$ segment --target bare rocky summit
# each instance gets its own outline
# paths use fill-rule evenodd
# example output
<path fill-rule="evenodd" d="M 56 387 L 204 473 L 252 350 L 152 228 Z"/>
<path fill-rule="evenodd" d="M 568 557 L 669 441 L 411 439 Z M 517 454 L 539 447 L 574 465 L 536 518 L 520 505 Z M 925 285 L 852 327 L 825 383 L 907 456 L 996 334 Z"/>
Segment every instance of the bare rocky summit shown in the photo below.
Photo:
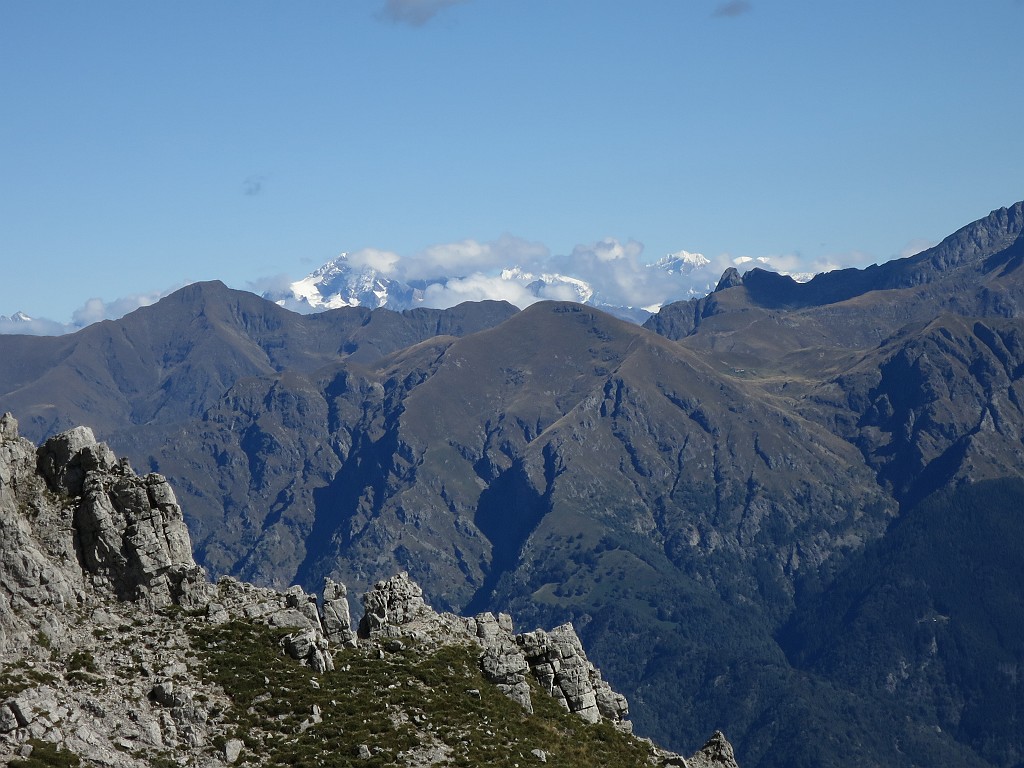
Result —
<path fill-rule="evenodd" d="M 378 583 L 364 595 L 362 619 L 352 622 L 346 587 L 328 578 L 319 597 L 296 586 L 279 592 L 224 576 L 213 585 L 192 558 L 189 535 L 172 488 L 159 474 L 138 475 L 84 426 L 54 436 L 39 448 L 18 435 L 18 424 L 9 413 L 0 418 L 0 704 L 0 763 L 34 758 L 39 765 L 56 756 L 70 764 L 113 766 L 275 764 L 280 743 L 302 743 L 302 735 L 327 728 L 336 700 L 304 707 L 301 721 L 291 725 L 287 692 L 339 684 L 355 693 L 357 665 L 375 660 L 383 670 L 389 659 L 431 659 L 440 649 L 468 649 L 478 668 L 473 673 L 521 708 L 521 717 L 533 716 L 538 698 L 551 698 L 581 724 L 608 725 L 649 765 L 735 765 L 730 746 L 718 732 L 690 761 L 631 736 L 627 699 L 613 690 L 590 661 L 572 625 L 517 634 L 508 614 L 481 613 L 471 618 L 437 612 L 424 602 L 422 589 L 404 573 Z M 394 730 L 406 729 L 415 745 L 394 753 L 372 740 L 347 744 L 350 753 L 342 762 L 377 759 L 400 766 L 455 765 L 460 749 L 469 754 L 469 738 L 448 743 L 415 704 L 407 701 L 404 709 L 386 702 L 383 707 Z M 274 665 L 286 664 L 288 687 L 276 690 L 258 658 L 216 656 L 238 636 L 275 639 L 264 647 Z M 214 672 L 229 657 L 233 676 L 261 676 L 267 689 L 247 700 Z M 533 763 L 575 764 L 540 746 L 526 752 Z M 465 691 L 469 702 L 487 699 L 492 693 L 476 688 Z M 400 681 L 376 688 L 381 701 Z M 272 707 L 277 718 L 260 718 L 260 705 Z"/>

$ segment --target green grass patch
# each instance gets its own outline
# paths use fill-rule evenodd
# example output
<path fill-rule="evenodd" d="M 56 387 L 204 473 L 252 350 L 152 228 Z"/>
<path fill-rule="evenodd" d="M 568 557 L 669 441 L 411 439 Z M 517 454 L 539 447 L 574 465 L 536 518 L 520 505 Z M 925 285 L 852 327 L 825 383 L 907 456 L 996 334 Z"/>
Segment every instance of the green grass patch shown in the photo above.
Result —
<path fill-rule="evenodd" d="M 218 626 L 196 625 L 192 628 L 194 642 L 204 659 L 206 679 L 221 685 L 233 703 L 223 718 L 229 729 L 228 738 L 240 738 L 245 745 L 239 764 L 254 763 L 259 754 L 268 766 L 389 766 L 405 764 L 410 751 L 440 750 L 447 755 L 443 765 L 470 768 L 483 765 L 507 768 L 541 763 L 531 752 L 537 748 L 547 752 L 547 765 L 564 768 L 600 765 L 615 768 L 647 766 L 648 746 L 608 724 L 591 725 L 568 713 L 542 690 L 532 691 L 536 714 L 529 715 L 481 677 L 477 660 L 479 650 L 474 646 L 412 647 L 379 658 L 375 649 L 342 650 L 335 655 L 336 670 L 321 676 L 282 654 L 278 645 L 282 631 L 238 621 Z M 365 744 L 372 750 L 370 759 L 358 758 L 359 746 Z M 315 706 L 323 721 L 310 723 Z"/>
<path fill-rule="evenodd" d="M 57 683 L 57 678 L 51 674 L 28 666 L 24 660 L 8 665 L 0 672 L 0 701 L 13 697 L 27 689 L 41 685 L 52 685 Z"/>
<path fill-rule="evenodd" d="M 29 757 L 12 759 L 8 764 L 9 768 L 81 768 L 82 764 L 80 758 L 73 753 L 62 749 L 53 744 L 37 739 L 33 739 L 28 742 L 33 748 Z"/>

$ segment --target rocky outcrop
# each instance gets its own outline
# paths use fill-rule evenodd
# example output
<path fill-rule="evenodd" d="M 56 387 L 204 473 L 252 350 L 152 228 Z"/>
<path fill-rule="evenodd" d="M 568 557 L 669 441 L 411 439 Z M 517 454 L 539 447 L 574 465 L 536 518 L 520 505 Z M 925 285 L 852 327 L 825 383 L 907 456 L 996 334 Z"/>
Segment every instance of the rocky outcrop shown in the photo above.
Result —
<path fill-rule="evenodd" d="M 327 578 L 323 587 L 322 622 L 323 629 L 328 638 L 333 644 L 343 647 L 357 647 L 356 632 L 352 629 L 346 586 Z"/>
<path fill-rule="evenodd" d="M 192 557 L 188 532 L 170 486 L 160 475 L 137 476 L 125 461 L 117 461 L 110 449 L 97 441 L 89 429 L 80 427 L 52 438 L 39 448 L 19 437 L 17 421 L 8 414 L 0 418 L 0 582 L 0 649 L 17 648 L 39 633 L 54 639 L 65 633 L 64 616 L 69 610 L 86 610 L 105 596 L 134 600 L 153 608 L 201 600 L 207 582 Z"/>
<path fill-rule="evenodd" d="M 590 662 L 572 625 L 568 623 L 547 632 L 539 630 L 519 635 L 515 638 L 539 683 L 569 710 L 594 723 L 606 719 L 628 728 L 628 703 L 623 695 L 615 692 L 607 682 L 602 679 L 600 671 Z"/>
<path fill-rule="evenodd" d="M 529 712 L 534 711 L 527 674 L 532 675 L 542 689 L 555 698 L 569 711 L 592 723 L 609 720 L 622 730 L 632 731 L 626 698 L 614 691 L 587 657 L 581 642 L 572 625 L 567 623 L 548 632 L 540 629 L 521 634 L 514 633 L 512 618 L 507 614 L 481 613 L 472 618 L 434 612 L 423 600 L 421 588 L 404 572 L 392 578 L 378 582 L 364 597 L 364 615 L 360 623 L 360 637 L 385 643 L 403 638 L 437 643 L 472 642 L 481 646 L 479 661 L 484 676 Z"/>
<path fill-rule="evenodd" d="M 49 439 L 35 452 L 38 472 L 46 481 L 60 510 L 69 511 L 75 552 L 84 577 L 99 587 L 111 590 L 120 598 L 134 600 L 145 599 L 157 606 L 183 602 L 191 586 L 206 581 L 192 557 L 190 538 L 174 493 L 164 477 L 153 473 L 140 478 L 125 460 L 118 461 L 110 447 L 98 442 L 89 427 L 78 427 Z M 25 455 L 31 446 L 24 440 L 16 449 L 12 440 L 12 451 Z"/>
<path fill-rule="evenodd" d="M 217 623 L 225 623 L 232 620 L 259 621 L 270 627 L 293 630 L 282 637 L 281 646 L 288 655 L 318 672 L 326 672 L 334 669 L 333 657 L 329 649 L 331 643 L 319 610 L 317 596 L 305 593 L 299 586 L 294 586 L 283 592 L 259 587 L 223 576 L 216 584 L 217 601 L 207 605 L 207 618 Z M 335 611 L 340 608 L 335 597 Z"/>
<path fill-rule="evenodd" d="M 693 756 L 686 761 L 687 768 L 738 768 L 733 749 L 731 745 L 720 731 L 716 731 L 701 749 Z"/>
<path fill-rule="evenodd" d="M 30 752 L 29 739 L 53 742 L 97 765 L 140 766 L 148 763 L 129 755 L 208 745 L 216 732 L 213 711 L 224 704 L 224 694 L 194 678 L 180 685 L 192 651 L 170 610 L 190 609 L 208 602 L 212 588 L 192 558 L 189 536 L 171 488 L 160 475 L 138 476 L 87 428 L 77 428 L 50 439 L 40 448 L 19 437 L 17 422 L 8 414 L 0 418 L 0 689 L 0 755 Z"/>
<path fill-rule="evenodd" d="M 56 435 L 39 449 L 18 436 L 18 424 L 9 414 L 0 418 L 0 759 L 31 753 L 34 739 L 53 744 L 95 765 L 134 768 L 170 762 L 192 768 L 236 763 L 253 747 L 226 715 L 235 703 L 209 675 L 196 642 L 198 626 L 244 635 L 264 624 L 273 659 L 285 654 L 308 668 L 309 686 L 336 670 L 336 654 L 350 652 L 367 659 L 415 649 L 416 655 L 452 644 L 474 647 L 481 676 L 532 714 L 534 695 L 541 689 L 588 722 L 611 721 L 620 731 L 631 731 L 625 697 L 615 693 L 589 661 L 572 624 L 516 635 L 509 615 L 482 613 L 470 618 L 436 612 L 423 599 L 423 590 L 404 573 L 377 583 L 364 597 L 358 633 L 352 624 L 346 586 L 327 578 L 321 597 L 294 586 L 281 592 L 224 576 L 212 585 L 192 559 L 189 536 L 172 489 L 159 474 L 138 475 L 85 427 Z M 409 751 L 409 765 L 443 764 L 452 748 L 424 729 L 420 736 L 429 749 Z M 299 732 L 319 726 L 325 719 L 319 704 L 307 709 Z M 683 758 L 651 748 L 652 764 L 685 765 Z M 391 713 L 394 723 L 409 722 L 409 714 Z M 545 750 L 534 749 L 533 756 L 545 762 Z"/>

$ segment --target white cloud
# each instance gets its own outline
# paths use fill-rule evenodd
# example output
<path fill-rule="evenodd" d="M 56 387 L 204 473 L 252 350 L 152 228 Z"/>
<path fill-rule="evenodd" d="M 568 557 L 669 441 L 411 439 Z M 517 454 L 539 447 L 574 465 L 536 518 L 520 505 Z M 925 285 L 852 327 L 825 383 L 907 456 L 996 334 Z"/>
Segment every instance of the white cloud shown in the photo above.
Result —
<path fill-rule="evenodd" d="M 707 268 L 709 272 L 719 275 L 730 266 L 736 267 L 741 274 L 756 268 L 772 271 L 791 276 L 800 281 L 806 281 L 816 274 L 864 264 L 868 258 L 866 254 L 856 251 L 846 253 L 826 255 L 818 258 L 808 259 L 798 253 L 774 254 L 755 256 L 742 255 L 736 256 L 729 253 L 724 253 L 711 259 L 711 265 Z"/>
<path fill-rule="evenodd" d="M 503 279 L 499 276 L 490 276 L 478 273 L 467 277 L 449 280 L 444 284 L 434 284 L 427 287 L 424 293 L 423 304 L 429 307 L 444 309 L 463 302 L 488 300 L 507 301 L 518 307 L 523 308 L 544 298 L 532 295 L 521 282 Z"/>
<path fill-rule="evenodd" d="M 580 297 L 576 288 L 570 283 L 558 282 L 554 283 L 546 284 L 540 288 L 537 295 L 537 299 L 559 301 L 579 301 Z"/>
<path fill-rule="evenodd" d="M 446 274 L 457 274 L 468 269 L 490 268 L 498 265 L 493 249 L 489 245 L 470 239 L 462 241 L 431 246 L 417 255 L 406 271 L 421 271 L 423 276 L 434 276 Z"/>
<path fill-rule="evenodd" d="M 577 245 L 569 256 L 553 259 L 553 265 L 560 273 L 579 277 L 586 280 L 594 290 L 594 302 L 620 306 L 640 307 L 664 301 L 666 290 L 671 288 L 673 278 L 663 271 L 650 269 L 640 260 L 644 250 L 643 244 L 632 239 L 622 242 L 610 236 L 594 243 Z"/>
<path fill-rule="evenodd" d="M 467 1 L 468 0 L 386 0 L 381 13 L 383 18 L 398 23 L 405 23 L 414 26 L 421 26 L 426 23 L 438 13 L 448 7 Z"/>
<path fill-rule="evenodd" d="M 589 245 L 577 245 L 574 249 L 571 257 L 575 260 L 582 260 L 602 262 L 625 260 L 636 261 L 643 250 L 643 245 L 631 240 L 624 244 L 613 238 L 607 237 L 597 242 Z"/>
<path fill-rule="evenodd" d="M 118 319 L 131 312 L 142 307 L 149 306 L 181 286 L 175 286 L 174 288 L 159 292 L 141 293 L 118 298 L 108 302 L 98 297 L 88 299 L 83 306 L 75 310 L 72 315 L 72 325 L 82 327 L 107 319 Z"/>
<path fill-rule="evenodd" d="M 511 265 L 528 267 L 545 262 L 550 256 L 548 249 L 539 243 L 534 243 L 509 235 L 504 235 L 495 241 L 481 242 L 471 239 L 450 243 L 434 245 L 396 265 L 396 272 L 408 279 L 427 279 L 454 275 L 461 276 L 481 273 Z"/>
<path fill-rule="evenodd" d="M 575 263 L 604 263 L 616 261 L 624 261 L 635 265 L 643 251 L 643 244 L 633 240 L 622 243 L 615 238 L 607 237 L 594 243 L 576 245 L 570 257 Z"/>
<path fill-rule="evenodd" d="M 386 275 L 390 275 L 395 272 L 401 259 L 397 253 L 373 248 L 366 248 L 354 252 L 348 255 L 348 262 L 355 267 L 362 268 L 369 268 Z"/>
<path fill-rule="evenodd" d="M 282 295 L 287 293 L 293 280 L 289 275 L 282 273 L 276 275 L 260 277 L 255 279 L 246 281 L 246 290 L 259 295 L 277 296 Z"/>
<path fill-rule="evenodd" d="M 137 309 L 151 305 L 172 292 L 184 286 L 182 283 L 164 291 L 133 294 L 108 301 L 98 297 L 91 298 L 72 313 L 72 322 L 62 323 L 44 318 L 17 319 L 0 316 L 0 334 L 57 335 L 76 332 L 87 326 L 103 320 L 116 320 Z"/>
<path fill-rule="evenodd" d="M 20 320 L 5 316 L 0 316 L 0 335 L 13 334 L 40 336 L 48 336 L 61 335 L 78 329 L 46 318 L 34 318 L 26 320 Z"/>

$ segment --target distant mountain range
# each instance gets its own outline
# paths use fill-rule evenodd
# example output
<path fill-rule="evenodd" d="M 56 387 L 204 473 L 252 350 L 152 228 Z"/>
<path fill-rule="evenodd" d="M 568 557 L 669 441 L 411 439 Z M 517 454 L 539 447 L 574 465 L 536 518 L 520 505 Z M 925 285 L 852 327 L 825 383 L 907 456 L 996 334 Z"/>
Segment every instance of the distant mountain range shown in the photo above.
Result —
<path fill-rule="evenodd" d="M 521 311 L 505 302 L 466 303 L 446 310 L 343 307 L 305 315 L 218 283 L 198 283 L 120 319 L 57 338 L 0 337 L 0 411 L 10 410 L 33 441 L 83 422 L 139 468 L 167 474 L 178 493 L 200 564 L 270 586 L 318 588 L 327 575 L 359 591 L 396 571 L 407 570 L 439 609 L 508 611 L 529 626 L 574 622 L 591 658 L 630 700 L 637 731 L 682 750 L 719 726 L 729 734 L 741 766 L 929 765 L 1016 768 L 1024 761 L 1023 596 L 1024 400 L 1024 202 L 971 223 L 920 255 L 868 268 L 827 273 L 804 283 L 760 269 L 726 271 L 710 294 L 666 305 L 640 326 L 576 301 L 540 301 Z M 327 272 L 307 286 L 307 296 L 330 299 Z"/>
<path fill-rule="evenodd" d="M 401 280 L 369 266 L 353 264 L 346 252 L 323 265 L 302 279 L 291 283 L 287 290 L 265 292 L 263 297 L 291 310 L 305 313 L 347 307 L 385 308 L 400 311 L 425 305 L 431 286 L 443 286 L 465 275 L 441 275 L 427 279 Z M 659 309 L 661 304 L 644 307 L 623 306 L 613 303 L 592 285 L 587 275 L 573 276 L 551 272 L 536 272 L 513 264 L 494 271 L 500 281 L 522 287 L 536 300 L 557 298 L 594 306 L 624 319 L 641 322 Z M 707 270 L 711 263 L 703 254 L 678 251 L 642 268 L 659 274 L 663 303 L 705 295 L 713 288 L 715 277 Z"/>
<path fill-rule="evenodd" d="M 384 308 L 399 311 L 416 308 L 446 307 L 454 303 L 443 291 L 455 283 L 483 278 L 491 287 L 491 293 L 503 297 L 511 287 L 521 308 L 538 300 L 569 300 L 596 307 L 623 319 L 641 324 L 664 304 L 705 295 L 712 290 L 718 277 L 712 262 L 701 254 L 680 250 L 650 264 L 631 264 L 632 278 L 651 287 L 644 294 L 657 297 L 652 303 L 638 302 L 641 306 L 635 306 L 601 290 L 600 283 L 616 283 L 615 278 L 605 274 L 599 265 L 593 273 L 584 265 L 573 276 L 554 270 L 551 265 L 529 267 L 510 265 L 481 274 L 466 275 L 456 270 L 426 278 L 407 278 L 360 263 L 345 252 L 283 289 L 267 290 L 262 297 L 290 310 L 305 314 L 346 307 Z M 67 324 L 43 318 L 33 318 L 18 310 L 9 316 L 0 314 L 0 334 L 57 335 L 75 332 L 85 326 L 79 321 Z"/>
<path fill-rule="evenodd" d="M 18 311 L 9 316 L 5 315 L 0 315 L 0 333 L 22 333 L 29 332 L 29 328 L 34 319 L 21 311 Z"/>

